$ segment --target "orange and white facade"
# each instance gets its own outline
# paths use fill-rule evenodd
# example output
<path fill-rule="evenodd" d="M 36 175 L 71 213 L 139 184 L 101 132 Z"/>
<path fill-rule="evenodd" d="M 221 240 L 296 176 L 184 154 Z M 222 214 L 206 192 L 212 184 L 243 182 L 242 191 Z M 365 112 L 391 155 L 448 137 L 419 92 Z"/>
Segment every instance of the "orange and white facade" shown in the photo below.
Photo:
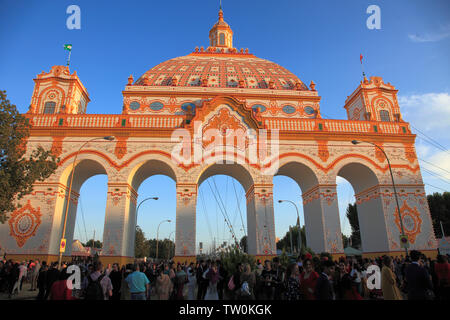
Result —
<path fill-rule="evenodd" d="M 408 124 L 402 120 L 395 88 L 380 77 L 365 78 L 345 102 L 349 120 L 322 119 L 320 111 L 320 97 L 312 80 L 308 86 L 292 73 L 274 63 L 233 47 L 233 33 L 220 12 L 219 20 L 210 31 L 210 47 L 197 48 L 191 54 L 166 61 L 152 68 L 136 80 L 130 76 L 123 92 L 123 113 L 102 115 L 85 113 L 90 97 L 77 75 L 64 66 L 53 66 L 49 73 L 38 74 L 27 118 L 33 126 L 26 150 L 30 152 L 39 145 L 51 150 L 61 159 L 57 170 L 47 181 L 35 183 L 33 192 L 21 200 L 23 206 L 9 215 L 8 223 L 0 226 L 0 243 L 7 256 L 20 258 L 39 257 L 48 260 L 57 260 L 67 202 L 69 181 L 74 158 L 83 143 L 96 137 L 115 136 L 114 142 L 95 140 L 86 145 L 78 154 L 68 214 L 66 237 L 68 243 L 72 243 L 79 190 L 84 182 L 93 175 L 104 174 L 108 175 L 108 190 L 101 258 L 108 262 L 125 262 L 133 259 L 136 221 L 136 201 L 140 184 L 151 175 L 164 174 L 176 181 L 177 204 L 176 223 L 176 259 L 186 261 L 196 256 L 196 214 L 198 187 L 206 179 L 217 174 L 229 175 L 237 179 L 246 190 L 248 242 L 249 253 L 258 256 L 276 255 L 273 201 L 273 176 L 279 175 L 289 176 L 299 184 L 303 195 L 297 201 L 303 201 L 308 246 L 316 252 L 329 252 L 337 256 L 343 253 L 336 184 L 337 177 L 341 176 L 352 184 L 356 195 L 363 251 L 366 256 L 388 254 L 403 254 L 400 244 L 400 224 L 388 165 L 383 153 L 368 143 L 353 145 L 352 140 L 370 141 L 382 147 L 391 161 L 399 199 L 403 224 L 412 247 L 434 256 L 437 247 L 421 174 L 414 147 L 415 139 Z"/>

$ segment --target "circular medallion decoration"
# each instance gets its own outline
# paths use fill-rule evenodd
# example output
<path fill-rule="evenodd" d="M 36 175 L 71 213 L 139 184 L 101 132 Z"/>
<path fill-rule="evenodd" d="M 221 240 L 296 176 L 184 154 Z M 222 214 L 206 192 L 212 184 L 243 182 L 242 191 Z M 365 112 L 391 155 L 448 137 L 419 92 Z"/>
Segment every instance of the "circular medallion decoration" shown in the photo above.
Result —
<path fill-rule="evenodd" d="M 288 114 L 292 114 L 296 112 L 296 111 L 295 107 L 288 105 L 287 105 L 283 107 L 282 110 L 284 113 Z"/>
<path fill-rule="evenodd" d="M 256 110 L 259 109 L 259 112 L 262 113 L 266 111 L 266 107 L 262 105 L 258 104 L 256 104 L 252 106 L 252 108 L 254 111 L 258 111 Z"/>
<path fill-rule="evenodd" d="M 163 104 L 160 102 L 154 102 L 150 104 L 150 109 L 154 111 L 159 111 L 163 109 Z"/>
<path fill-rule="evenodd" d="M 8 221 L 10 228 L 10 235 L 15 238 L 18 246 L 21 247 L 24 245 L 29 238 L 35 235 L 37 229 L 41 223 L 41 217 L 40 208 L 34 209 L 31 205 L 30 199 L 27 204 L 21 208 L 14 211 Z"/>
<path fill-rule="evenodd" d="M 140 106 L 139 102 L 133 101 L 135 102 L 131 102 L 129 106 L 130 109 L 133 110 L 137 110 L 141 107 Z"/>
<path fill-rule="evenodd" d="M 304 112 L 308 115 L 313 115 L 315 112 L 314 108 L 310 107 L 311 106 L 307 106 L 304 108 Z"/>
<path fill-rule="evenodd" d="M 410 243 L 414 244 L 417 236 L 421 233 L 421 229 L 422 221 L 420 214 L 416 207 L 410 207 L 405 200 L 401 209 L 400 207 L 401 213 L 404 232 L 408 237 Z M 401 231 L 401 224 L 397 208 L 395 211 L 395 223 L 397 226 L 400 233 Z"/>

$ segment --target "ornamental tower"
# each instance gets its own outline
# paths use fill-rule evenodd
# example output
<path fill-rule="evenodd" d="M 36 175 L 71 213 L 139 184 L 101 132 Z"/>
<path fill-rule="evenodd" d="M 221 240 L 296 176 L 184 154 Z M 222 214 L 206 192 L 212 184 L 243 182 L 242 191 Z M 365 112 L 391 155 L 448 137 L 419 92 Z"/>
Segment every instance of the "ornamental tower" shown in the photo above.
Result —
<path fill-rule="evenodd" d="M 35 84 L 30 106 L 28 113 L 33 114 L 85 114 L 87 105 L 90 101 L 88 93 L 78 77 L 75 70 L 71 75 L 68 66 L 53 66 L 49 73 L 43 71 L 34 80 Z"/>

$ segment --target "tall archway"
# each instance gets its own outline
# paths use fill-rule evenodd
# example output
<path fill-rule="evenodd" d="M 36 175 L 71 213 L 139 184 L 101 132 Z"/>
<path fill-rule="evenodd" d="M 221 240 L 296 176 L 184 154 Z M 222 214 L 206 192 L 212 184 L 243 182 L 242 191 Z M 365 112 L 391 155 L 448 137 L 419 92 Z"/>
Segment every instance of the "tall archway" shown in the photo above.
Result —
<path fill-rule="evenodd" d="M 389 242 L 387 233 L 386 222 L 384 214 L 383 203 L 379 197 L 369 198 L 365 198 L 364 194 L 379 186 L 379 180 L 377 176 L 369 166 L 358 161 L 348 162 L 338 169 L 337 176 L 342 177 L 350 183 L 355 193 L 356 205 L 358 216 L 359 229 L 361 238 L 361 248 L 363 252 L 370 252 L 372 253 L 389 251 Z"/>
<path fill-rule="evenodd" d="M 72 253 L 72 245 L 77 217 L 78 205 L 80 197 L 80 190 L 85 182 L 92 177 L 99 175 L 104 175 L 108 176 L 105 163 L 103 163 L 103 159 L 98 159 L 91 155 L 81 155 L 75 166 L 71 192 L 71 196 L 70 203 L 67 202 L 67 197 L 58 197 L 56 201 L 54 218 L 52 227 L 55 232 L 52 232 L 49 248 L 49 252 L 59 252 L 59 245 L 63 230 L 65 213 L 68 205 L 67 215 L 66 230 L 64 236 L 68 245 L 64 255 L 67 259 Z M 68 162 L 63 170 L 59 182 L 62 186 L 66 186 L 64 192 L 68 195 L 68 188 L 73 166 L 73 162 Z"/>

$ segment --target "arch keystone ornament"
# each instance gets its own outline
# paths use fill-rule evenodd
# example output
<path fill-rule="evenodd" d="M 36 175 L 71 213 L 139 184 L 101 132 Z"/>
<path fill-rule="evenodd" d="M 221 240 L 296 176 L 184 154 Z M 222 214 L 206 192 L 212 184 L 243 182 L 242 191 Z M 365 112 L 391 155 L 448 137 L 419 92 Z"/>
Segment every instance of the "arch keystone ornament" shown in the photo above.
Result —
<path fill-rule="evenodd" d="M 41 223 L 41 216 L 40 207 L 36 208 L 33 208 L 29 199 L 25 206 L 14 211 L 8 221 L 10 228 L 10 235 L 15 238 L 17 244 L 21 249 L 27 241 L 27 240 L 35 235 L 37 230 Z"/>

